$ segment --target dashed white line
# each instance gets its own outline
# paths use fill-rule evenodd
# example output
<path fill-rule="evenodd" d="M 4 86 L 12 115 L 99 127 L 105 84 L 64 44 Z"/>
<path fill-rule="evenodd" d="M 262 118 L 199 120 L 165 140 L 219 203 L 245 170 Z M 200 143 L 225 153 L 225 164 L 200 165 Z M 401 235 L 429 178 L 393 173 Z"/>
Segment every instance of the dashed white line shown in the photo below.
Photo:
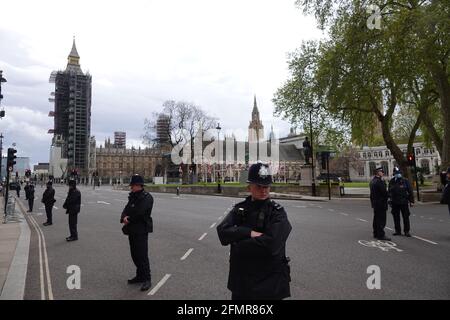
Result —
<path fill-rule="evenodd" d="M 200 241 L 204 239 L 206 237 L 207 233 L 204 233 L 198 240 Z"/>
<path fill-rule="evenodd" d="M 322 209 L 322 206 L 317 206 L 317 207 Z"/>
<path fill-rule="evenodd" d="M 437 245 L 437 243 L 423 238 L 417 236 L 413 236 L 414 238 L 427 242 L 432 244 Z"/>
<path fill-rule="evenodd" d="M 328 209 L 328 211 L 332 212 L 336 210 L 333 209 Z"/>
<path fill-rule="evenodd" d="M 394 231 L 392 228 L 386 227 L 385 228 L 391 231 Z"/>
<path fill-rule="evenodd" d="M 210 226 L 210 229 L 214 228 L 216 224 L 216 222 L 214 223 Z"/>
<path fill-rule="evenodd" d="M 105 204 L 110 205 L 110 203 L 103 201 L 97 201 L 98 204 Z"/>
<path fill-rule="evenodd" d="M 166 274 L 160 281 L 148 294 L 149 295 L 153 295 L 163 286 L 166 281 L 170 278 L 171 274 Z"/>
<path fill-rule="evenodd" d="M 361 221 L 365 222 L 367 222 L 369 221 L 359 218 L 355 219 Z"/>
<path fill-rule="evenodd" d="M 126 200 L 118 199 L 113 199 L 116 201 L 123 202 L 128 202 Z"/>
<path fill-rule="evenodd" d="M 56 210 L 58 210 L 58 208 L 56 206 L 52 207 Z"/>
<path fill-rule="evenodd" d="M 219 216 L 217 220 L 220 221 L 223 217 L 224 216 L 220 216 L 220 218 Z"/>
<path fill-rule="evenodd" d="M 338 213 L 345 216 L 348 216 L 349 214 L 341 212 Z"/>
<path fill-rule="evenodd" d="M 308 206 L 294 206 L 297 208 L 306 208 Z"/>
<path fill-rule="evenodd" d="M 179 259 L 181 260 L 185 260 L 190 254 L 190 253 L 195 249 L 191 248 Z"/>

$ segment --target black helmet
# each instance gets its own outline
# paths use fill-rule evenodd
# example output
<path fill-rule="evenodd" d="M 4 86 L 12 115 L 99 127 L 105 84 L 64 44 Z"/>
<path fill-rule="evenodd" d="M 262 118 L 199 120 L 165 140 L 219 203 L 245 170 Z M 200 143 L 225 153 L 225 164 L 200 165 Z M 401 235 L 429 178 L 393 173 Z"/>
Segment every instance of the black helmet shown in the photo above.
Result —
<path fill-rule="evenodd" d="M 68 185 L 74 187 L 76 187 L 76 180 L 71 179 L 70 181 L 69 179 Z"/>
<path fill-rule="evenodd" d="M 143 177 L 137 174 L 133 175 L 132 177 L 129 185 L 142 185 L 142 186 L 144 185 L 144 181 Z"/>
<path fill-rule="evenodd" d="M 397 167 L 394 167 L 393 174 L 393 175 L 400 174 L 401 174 L 401 170 Z"/>
<path fill-rule="evenodd" d="M 48 186 L 52 186 L 52 181 L 49 181 L 45 184 Z"/>
<path fill-rule="evenodd" d="M 249 169 L 247 183 L 260 185 L 267 186 L 271 184 L 272 184 L 272 178 L 271 171 L 269 167 L 269 165 L 258 162 L 258 163 L 251 165 Z"/>

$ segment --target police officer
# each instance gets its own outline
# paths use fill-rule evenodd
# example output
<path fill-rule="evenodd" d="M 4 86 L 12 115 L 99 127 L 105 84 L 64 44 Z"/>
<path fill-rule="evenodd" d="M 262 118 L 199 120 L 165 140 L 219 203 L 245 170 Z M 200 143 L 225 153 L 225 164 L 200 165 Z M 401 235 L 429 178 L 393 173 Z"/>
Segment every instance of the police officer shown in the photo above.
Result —
<path fill-rule="evenodd" d="M 409 205 L 413 206 L 414 202 L 414 198 L 413 191 L 411 185 L 407 179 L 402 176 L 400 169 L 396 167 L 393 172 L 394 174 L 393 178 L 389 181 L 389 193 L 390 201 L 392 208 L 391 212 L 393 216 L 395 228 L 395 233 L 392 235 L 401 235 L 400 212 L 403 218 L 404 230 L 404 235 L 411 238 L 410 229 L 410 224 L 409 215 L 410 217 Z"/>
<path fill-rule="evenodd" d="M 52 225 L 52 212 L 53 206 L 56 201 L 54 197 L 55 195 L 55 191 L 52 186 L 52 181 L 48 181 L 46 185 L 47 187 L 43 194 L 43 196 L 41 202 L 44 203 L 47 219 L 47 221 L 42 225 L 47 226 Z"/>
<path fill-rule="evenodd" d="M 80 211 L 81 203 L 81 195 L 80 191 L 76 187 L 76 180 L 69 180 L 69 189 L 67 197 L 63 205 L 63 208 L 66 209 L 66 214 L 68 214 L 69 226 L 70 232 L 70 236 L 66 238 L 66 241 L 74 241 L 78 240 L 77 223 L 77 216 Z"/>
<path fill-rule="evenodd" d="M 385 240 L 390 241 L 391 239 L 385 236 L 385 232 L 384 229 L 386 225 L 386 214 L 388 207 L 388 197 L 389 197 L 385 182 L 383 181 L 384 172 L 382 167 L 375 168 L 375 175 L 370 183 L 370 197 L 372 208 L 374 209 L 373 228 L 373 234 L 375 239 L 381 240 Z"/>
<path fill-rule="evenodd" d="M 230 267 L 227 287 L 232 293 L 232 300 L 257 299 L 283 299 L 290 296 L 290 269 L 285 251 L 286 242 L 292 228 L 286 212 L 282 206 L 269 198 L 270 186 L 272 179 L 268 165 L 258 162 L 250 167 L 248 177 L 250 195 L 243 202 L 237 203 L 223 221 L 217 227 L 218 236 L 222 245 L 231 245 L 230 252 Z"/>
<path fill-rule="evenodd" d="M 27 182 L 25 187 L 24 188 L 26 199 L 27 201 L 28 199 L 29 210 L 26 212 L 31 212 L 33 211 L 34 199 L 35 192 L 34 185 L 31 183 L 29 183 Z"/>
<path fill-rule="evenodd" d="M 447 168 L 446 179 L 446 183 L 444 184 L 444 188 L 442 193 L 441 204 L 446 204 L 448 205 L 449 215 L 450 213 L 450 167 Z"/>
<path fill-rule="evenodd" d="M 120 222 L 124 225 L 122 229 L 123 233 L 129 237 L 129 242 L 132 259 L 136 267 L 136 276 L 128 281 L 129 284 L 142 283 L 140 291 L 147 291 L 151 286 L 151 275 L 148 254 L 148 233 L 153 232 L 153 224 L 151 216 L 153 205 L 153 198 L 150 193 L 143 191 L 144 181 L 140 175 L 135 175 L 131 177 L 130 186 L 131 191 L 128 198 L 128 202 L 123 211 L 121 217 Z"/>
<path fill-rule="evenodd" d="M 16 185 L 16 189 L 17 197 L 20 198 L 20 193 L 21 187 L 19 182 L 17 182 Z"/>

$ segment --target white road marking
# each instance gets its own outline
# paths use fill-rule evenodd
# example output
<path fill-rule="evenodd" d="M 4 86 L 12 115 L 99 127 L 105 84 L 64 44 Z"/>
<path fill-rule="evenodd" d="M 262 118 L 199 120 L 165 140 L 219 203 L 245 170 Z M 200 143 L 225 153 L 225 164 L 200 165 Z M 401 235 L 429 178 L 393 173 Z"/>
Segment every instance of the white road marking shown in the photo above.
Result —
<path fill-rule="evenodd" d="M 297 208 L 306 208 L 308 206 L 294 206 Z"/>
<path fill-rule="evenodd" d="M 423 238 L 417 236 L 413 236 L 414 238 L 427 242 L 432 244 L 437 245 L 437 243 Z"/>
<path fill-rule="evenodd" d="M 163 286 L 166 281 L 170 278 L 171 274 L 166 274 L 160 281 L 148 294 L 149 295 L 153 295 Z"/>
<path fill-rule="evenodd" d="M 368 221 L 360 218 L 357 218 L 357 220 L 365 222 L 369 222 Z"/>
<path fill-rule="evenodd" d="M 443 220 L 439 220 L 441 222 L 445 222 Z"/>
<path fill-rule="evenodd" d="M 341 212 L 338 213 L 345 216 L 348 216 L 349 214 Z"/>
<path fill-rule="evenodd" d="M 317 206 L 317 207 L 322 209 L 322 206 Z"/>
<path fill-rule="evenodd" d="M 424 216 L 420 216 L 420 218 L 424 218 Z"/>
<path fill-rule="evenodd" d="M 216 222 L 214 223 L 210 226 L 210 229 L 214 228 L 216 224 Z"/>
<path fill-rule="evenodd" d="M 101 204 L 105 204 L 110 205 L 110 203 L 103 201 L 97 201 L 97 203 Z"/>
<path fill-rule="evenodd" d="M 223 217 L 224 216 L 220 216 L 218 219 L 219 222 Z"/>
<path fill-rule="evenodd" d="M 190 254 L 190 253 L 195 249 L 191 248 L 179 259 L 181 260 L 185 260 Z"/>
<path fill-rule="evenodd" d="M 205 236 L 206 238 L 207 233 L 204 233 L 198 240 L 200 241 L 204 239 Z"/>
<path fill-rule="evenodd" d="M 333 209 L 328 209 L 328 211 L 332 212 L 336 210 Z"/>
<path fill-rule="evenodd" d="M 120 199 L 114 199 L 115 201 L 124 202 L 128 202 L 128 201 Z"/>
<path fill-rule="evenodd" d="M 58 208 L 56 206 L 52 207 L 56 210 L 58 210 Z"/>
<path fill-rule="evenodd" d="M 394 231 L 392 228 L 386 227 L 385 228 L 389 230 Z"/>

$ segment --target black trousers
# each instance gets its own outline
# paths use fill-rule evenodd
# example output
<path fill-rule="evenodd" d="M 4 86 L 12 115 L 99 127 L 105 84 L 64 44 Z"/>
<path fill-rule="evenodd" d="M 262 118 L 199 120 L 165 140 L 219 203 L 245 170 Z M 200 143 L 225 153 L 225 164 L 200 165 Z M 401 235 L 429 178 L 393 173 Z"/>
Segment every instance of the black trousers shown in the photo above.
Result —
<path fill-rule="evenodd" d="M 142 234 L 129 234 L 129 240 L 131 255 L 133 261 L 136 267 L 136 277 L 142 280 L 151 280 L 150 266 L 149 262 L 148 253 L 148 233 Z"/>
<path fill-rule="evenodd" d="M 384 227 L 385 229 L 386 223 L 386 214 L 387 210 L 383 208 L 374 208 L 373 229 L 373 234 L 375 238 L 380 238 L 385 236 Z"/>
<path fill-rule="evenodd" d="M 410 221 L 409 219 L 410 213 L 408 204 L 404 205 L 394 205 L 393 203 L 391 212 L 394 220 L 395 230 L 397 233 L 401 233 L 401 223 L 400 212 L 403 219 L 404 228 L 404 232 L 407 233 L 410 231 Z"/>
<path fill-rule="evenodd" d="M 29 211 L 33 211 L 34 199 L 30 198 L 28 198 Z"/>
<path fill-rule="evenodd" d="M 46 205 L 45 208 L 47 219 L 46 223 L 52 223 L 52 213 L 53 205 L 49 206 Z"/>
<path fill-rule="evenodd" d="M 70 236 L 74 238 L 78 238 L 77 225 L 77 218 L 78 214 L 69 214 L 69 224 Z"/>

